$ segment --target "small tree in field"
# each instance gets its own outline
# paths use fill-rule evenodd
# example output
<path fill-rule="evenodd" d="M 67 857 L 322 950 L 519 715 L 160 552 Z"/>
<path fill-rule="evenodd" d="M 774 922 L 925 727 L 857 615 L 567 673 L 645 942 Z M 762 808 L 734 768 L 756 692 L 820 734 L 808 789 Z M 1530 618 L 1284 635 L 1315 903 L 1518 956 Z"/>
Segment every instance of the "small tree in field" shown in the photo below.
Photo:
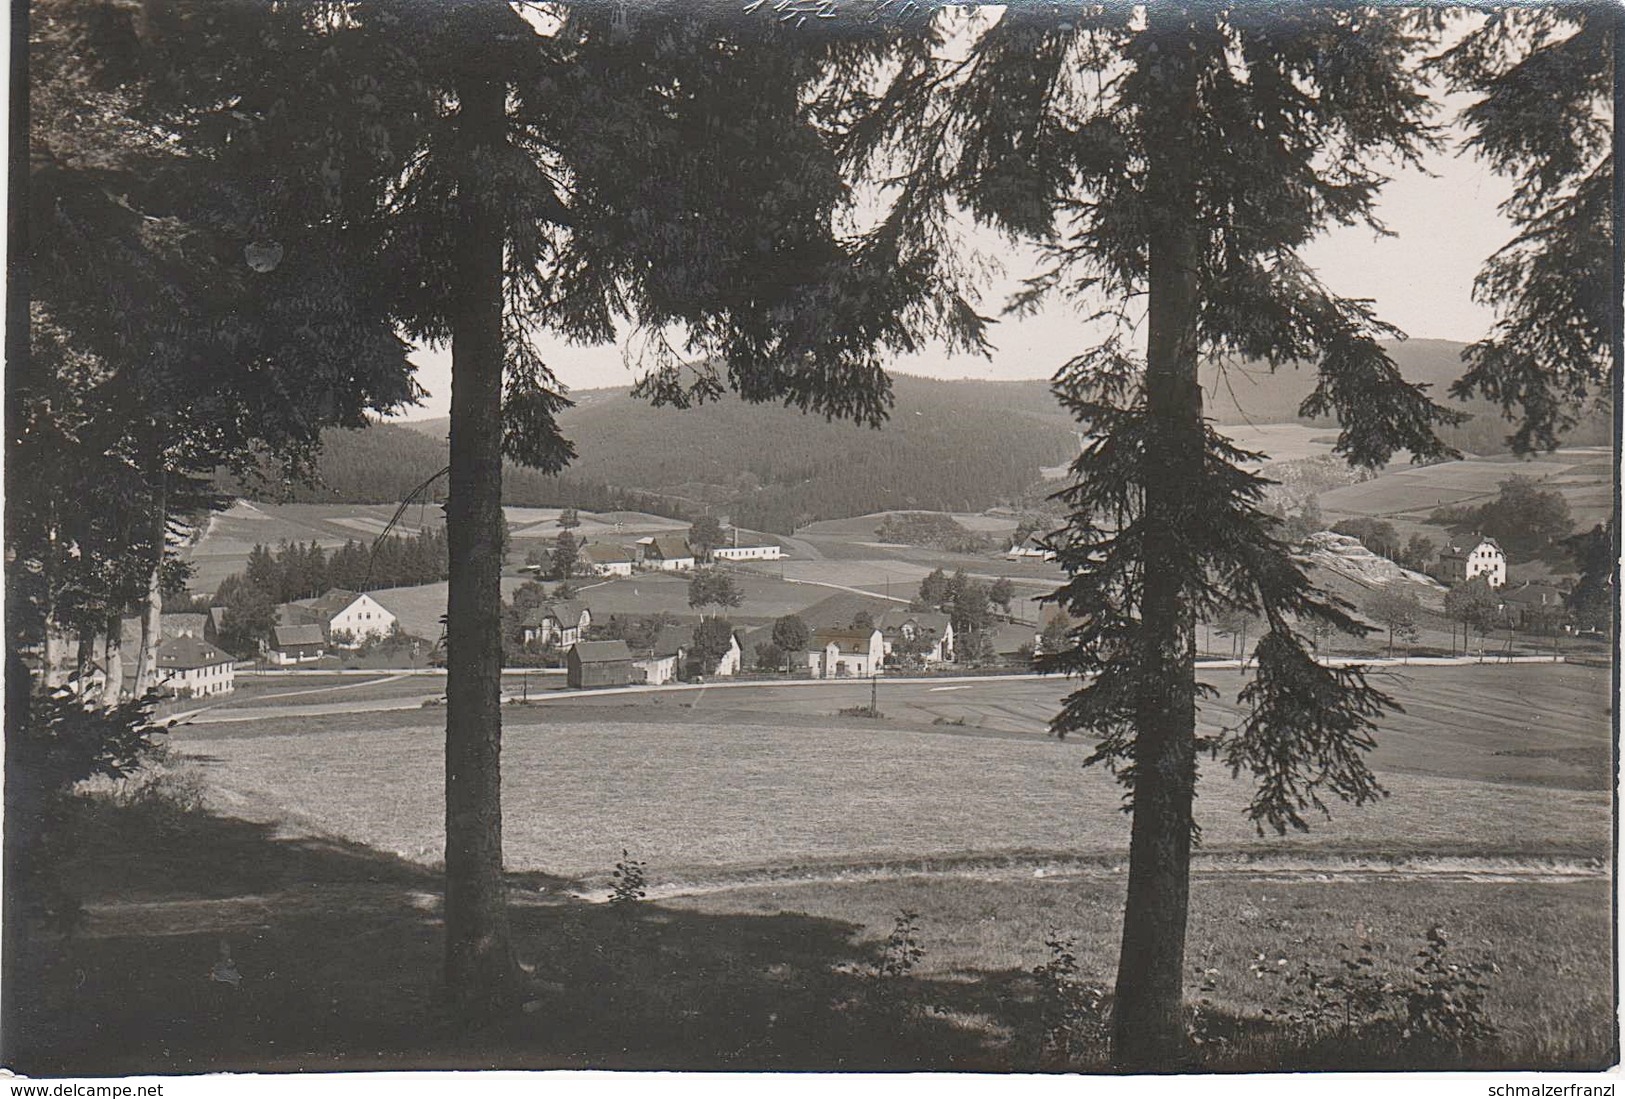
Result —
<path fill-rule="evenodd" d="M 694 521 L 687 535 L 688 544 L 700 561 L 709 561 L 713 550 L 724 544 L 725 536 L 720 522 L 715 516 L 705 515 Z"/>
<path fill-rule="evenodd" d="M 1455 586 L 1446 593 L 1444 604 L 1445 613 L 1450 619 L 1462 623 L 1464 646 L 1468 643 L 1470 629 L 1479 631 L 1480 645 L 1498 620 L 1500 600 L 1486 578 L 1481 575 Z"/>
<path fill-rule="evenodd" d="M 1391 659 L 1396 634 L 1402 639 L 1413 642 L 1417 636 L 1422 610 L 1420 599 L 1413 591 L 1394 585 L 1388 585 L 1379 589 L 1367 603 L 1364 609 L 1372 619 L 1387 630 L 1388 637 L 1387 654 Z"/>
<path fill-rule="evenodd" d="M 577 509 L 572 506 L 562 509 L 556 524 L 564 531 L 570 531 L 580 526 L 580 521 Z"/>
<path fill-rule="evenodd" d="M 730 575 L 715 568 L 696 570 L 689 583 L 688 592 L 688 604 L 704 613 L 706 607 L 740 607 L 745 598 Z"/>
<path fill-rule="evenodd" d="M 696 674 L 701 676 L 714 674 L 720 662 L 729 651 L 733 642 L 733 626 L 726 618 L 712 617 L 702 621 L 695 627 L 689 656 Z"/>
<path fill-rule="evenodd" d="M 573 533 L 569 530 L 561 530 L 556 539 L 550 557 L 553 577 L 560 580 L 567 580 L 572 577 L 579 559 L 579 546 Z"/>

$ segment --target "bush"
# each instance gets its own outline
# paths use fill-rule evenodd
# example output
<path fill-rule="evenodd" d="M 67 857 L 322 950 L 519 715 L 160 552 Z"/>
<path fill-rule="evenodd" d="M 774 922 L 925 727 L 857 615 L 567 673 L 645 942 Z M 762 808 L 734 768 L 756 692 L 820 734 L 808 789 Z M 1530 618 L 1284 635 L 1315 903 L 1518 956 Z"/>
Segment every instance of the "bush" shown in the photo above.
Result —
<path fill-rule="evenodd" d="M 647 894 L 647 867 L 645 862 L 631 858 L 628 850 L 623 848 L 622 860 L 617 862 L 612 877 L 613 885 L 609 902 L 612 906 L 624 910 L 643 900 Z"/>
<path fill-rule="evenodd" d="M 1109 1032 L 1105 989 L 1081 981 L 1079 977 L 1074 940 L 1052 931 L 1044 942 L 1050 953 L 1050 961 L 1032 970 L 1037 983 L 1037 1001 L 1039 1012 L 1038 1058 L 1040 1066 L 1067 1067 L 1076 1062 L 1085 1049 L 1105 1049 Z"/>

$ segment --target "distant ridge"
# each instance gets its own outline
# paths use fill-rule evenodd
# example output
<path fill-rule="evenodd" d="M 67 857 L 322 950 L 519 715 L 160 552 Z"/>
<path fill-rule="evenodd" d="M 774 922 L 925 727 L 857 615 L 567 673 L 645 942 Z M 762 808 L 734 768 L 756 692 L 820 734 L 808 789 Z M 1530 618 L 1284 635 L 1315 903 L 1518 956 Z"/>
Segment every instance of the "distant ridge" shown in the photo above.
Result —
<path fill-rule="evenodd" d="M 560 478 L 511 467 L 505 476 L 504 499 L 508 504 L 647 511 L 680 518 L 711 511 L 751 529 L 787 533 L 808 522 L 892 510 L 976 511 L 1021 499 L 1041 477 L 1040 470 L 1070 461 L 1077 446 L 1074 424 L 1057 403 L 1046 380 L 938 380 L 894 374 L 896 403 L 891 418 L 880 431 L 833 422 L 774 405 L 749 406 L 732 397 L 685 411 L 652 407 L 621 388 L 578 390 L 560 422 L 579 457 Z M 289 487 L 279 498 L 313 502 L 388 502 L 398 499 L 445 464 L 448 420 L 443 417 L 381 424 L 356 432 L 330 432 L 321 466 L 324 488 Z M 1207 414 L 1222 425 L 1296 422 L 1299 405 L 1317 384 L 1314 370 L 1234 365 L 1203 370 Z M 1404 377 L 1427 384 L 1440 401 L 1461 372 L 1463 343 L 1414 339 L 1390 346 Z M 1449 402 L 1474 414 L 1473 421 L 1447 432 L 1447 440 L 1464 452 L 1504 453 L 1508 426 L 1487 402 Z M 1613 429 L 1607 417 L 1593 417 L 1571 434 L 1571 442 L 1608 443 Z"/>

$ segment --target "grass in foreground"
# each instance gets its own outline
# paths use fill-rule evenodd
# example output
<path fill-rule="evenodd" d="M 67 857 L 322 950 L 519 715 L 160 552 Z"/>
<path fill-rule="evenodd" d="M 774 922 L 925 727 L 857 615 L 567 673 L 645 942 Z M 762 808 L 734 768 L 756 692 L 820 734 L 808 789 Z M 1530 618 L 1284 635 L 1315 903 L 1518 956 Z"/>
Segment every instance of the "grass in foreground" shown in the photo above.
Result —
<path fill-rule="evenodd" d="M 288 838 L 238 820 L 86 801 L 62 874 L 86 904 L 84 921 L 68 936 L 16 921 L 8 928 L 4 1062 L 25 1073 L 82 1075 L 256 1069 L 583 1067 L 722 1069 L 968 1069 L 1000 1071 L 1064 1067 L 1043 1054 L 1039 990 L 1031 972 L 1051 928 L 1076 936 L 1083 977 L 1107 983 L 1121 898 L 1116 883 L 1006 882 L 936 879 L 735 891 L 686 901 L 615 906 L 538 900 L 563 883 L 531 874 L 513 877 L 515 947 L 532 971 L 524 1003 L 496 1023 L 472 1029 L 448 1016 L 439 1001 L 438 877 L 421 867 L 343 842 Z M 1204 1068 L 1599 1067 L 1612 1058 L 1606 887 L 1600 883 L 1509 888 L 1467 883 L 1389 888 L 1221 881 L 1199 883 L 1192 938 L 1190 997 L 1209 997 L 1203 1032 L 1229 1039 L 1208 1049 Z M 1465 951 L 1490 953 L 1501 967 L 1491 1008 L 1502 1038 L 1474 1051 L 1392 1042 L 1306 1042 L 1261 1020 L 1268 998 L 1246 970 L 1257 951 L 1336 963 L 1335 945 L 1358 916 L 1398 968 L 1430 920 L 1442 920 Z M 900 906 L 918 910 L 919 964 L 887 969 L 885 933 Z M 1084 1048 L 1069 1069 L 1102 1070 L 1098 1049 Z"/>

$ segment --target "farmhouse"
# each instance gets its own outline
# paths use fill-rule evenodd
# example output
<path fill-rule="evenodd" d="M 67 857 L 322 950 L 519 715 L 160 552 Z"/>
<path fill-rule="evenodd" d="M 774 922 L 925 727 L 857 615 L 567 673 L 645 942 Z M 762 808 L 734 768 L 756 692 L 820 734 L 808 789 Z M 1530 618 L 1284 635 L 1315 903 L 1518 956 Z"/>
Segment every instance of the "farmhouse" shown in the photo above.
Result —
<path fill-rule="evenodd" d="M 567 647 L 582 639 L 592 622 L 591 610 L 577 600 L 559 600 L 530 609 L 522 622 L 522 642 L 527 645 Z"/>
<path fill-rule="evenodd" d="M 950 616 L 936 612 L 923 612 L 908 610 L 885 611 L 878 624 L 882 632 L 884 654 L 898 664 L 916 659 L 923 664 L 950 662 L 955 659 L 953 627 Z"/>
<path fill-rule="evenodd" d="M 202 639 L 212 644 L 218 645 L 223 632 L 226 613 L 226 608 L 222 606 L 211 606 L 206 614 L 201 635 Z"/>
<path fill-rule="evenodd" d="M 1056 556 L 1055 552 L 1044 544 L 1036 534 L 1029 534 L 1026 538 L 1011 545 L 1006 554 L 1007 559 L 1015 560 L 1026 559 L 1054 560 Z"/>
<path fill-rule="evenodd" d="M 690 670 L 693 674 L 708 677 L 734 676 L 738 674 L 742 665 L 742 650 L 737 632 L 733 632 L 729 638 L 729 647 L 712 667 L 703 667 L 694 662 Z"/>
<path fill-rule="evenodd" d="M 649 537 L 639 541 L 642 548 L 642 562 L 645 568 L 656 571 L 684 571 L 693 569 L 696 564 L 695 556 L 683 539 L 671 537 Z"/>
<path fill-rule="evenodd" d="M 812 678 L 865 677 L 879 673 L 884 656 L 884 642 L 881 630 L 876 628 L 871 630 L 853 629 L 820 629 L 815 632 L 810 648 L 806 655 L 808 671 Z"/>
<path fill-rule="evenodd" d="M 281 666 L 315 662 L 325 656 L 325 640 L 321 627 L 314 624 L 289 626 L 277 626 L 273 628 L 271 643 L 266 653 L 266 658 L 270 663 Z"/>
<path fill-rule="evenodd" d="M 281 625 L 316 625 L 321 627 L 329 646 L 337 648 L 356 648 L 367 640 L 387 637 L 398 622 L 396 617 L 370 596 L 341 589 L 332 589 L 319 597 L 278 605 L 277 622 Z"/>
<path fill-rule="evenodd" d="M 712 557 L 718 560 L 731 561 L 756 560 L 781 560 L 784 556 L 782 545 L 756 545 L 721 547 L 712 550 Z"/>
<path fill-rule="evenodd" d="M 158 646 L 159 681 L 183 698 L 205 697 L 229 693 L 234 690 L 235 663 L 232 657 L 207 642 L 188 636 L 162 640 Z"/>
<path fill-rule="evenodd" d="M 586 574 L 604 576 L 631 576 L 635 557 L 624 547 L 607 543 L 590 542 L 580 548 L 577 565 Z"/>
<path fill-rule="evenodd" d="M 570 648 L 566 658 L 568 687 L 575 688 L 626 686 L 632 682 L 632 655 L 623 640 L 606 641 L 579 641 Z"/>
<path fill-rule="evenodd" d="M 645 684 L 660 685 L 676 679 L 690 641 L 690 633 L 686 628 L 675 626 L 665 626 L 658 633 L 646 654 L 634 660 L 634 668 L 642 671 Z"/>
<path fill-rule="evenodd" d="M 1447 584 L 1462 583 L 1483 575 L 1492 588 L 1502 588 L 1506 581 L 1506 555 L 1494 538 L 1476 537 L 1461 543 L 1450 543 L 1440 554 L 1437 571 L 1438 579 Z"/>
<path fill-rule="evenodd" d="M 1558 620 L 1565 605 L 1564 592 L 1549 583 L 1532 581 L 1510 590 L 1503 591 L 1501 595 L 1502 606 L 1507 616 L 1517 628 L 1529 628 L 1536 625 L 1547 626 Z"/>

